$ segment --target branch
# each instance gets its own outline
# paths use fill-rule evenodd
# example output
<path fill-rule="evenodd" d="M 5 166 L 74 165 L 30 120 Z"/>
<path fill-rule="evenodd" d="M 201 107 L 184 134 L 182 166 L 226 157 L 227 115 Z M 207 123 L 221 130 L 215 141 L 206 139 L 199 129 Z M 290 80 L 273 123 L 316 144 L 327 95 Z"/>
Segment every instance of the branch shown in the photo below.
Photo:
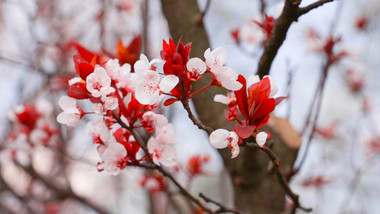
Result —
<path fill-rule="evenodd" d="M 334 1 L 335 0 L 320 0 L 316 2 L 309 5 L 305 7 L 299 8 L 298 12 L 298 16 L 304 15 L 305 14 L 311 11 L 312 10 L 317 8 L 325 4 L 326 3 Z"/>
<path fill-rule="evenodd" d="M 312 211 L 312 209 L 303 207 L 299 202 L 299 196 L 292 191 L 290 187 L 288 182 L 283 174 L 280 170 L 279 168 L 280 162 L 276 155 L 275 154 L 271 149 L 266 147 L 262 148 L 260 147 L 255 143 L 245 143 L 246 146 L 251 147 L 259 148 L 262 151 L 266 153 L 271 160 L 273 164 L 272 170 L 270 171 L 274 171 L 278 179 L 280 184 L 283 188 L 288 196 L 292 199 L 294 204 L 293 207 L 292 213 L 295 213 L 296 209 L 298 208 L 306 212 L 308 212 Z"/>
<path fill-rule="evenodd" d="M 158 165 L 154 164 L 152 160 L 150 160 L 150 164 L 149 165 L 141 164 L 136 165 L 136 166 L 143 167 L 149 169 L 154 169 L 158 171 L 164 176 L 171 180 L 181 193 L 183 195 L 187 198 L 192 201 L 200 207 L 201 207 L 203 211 L 211 214 L 214 212 L 204 205 L 196 198 L 187 191 L 173 176 L 162 167 Z M 125 128 L 131 132 L 135 139 L 139 144 L 140 146 L 149 157 L 150 154 L 148 149 L 145 145 L 142 139 L 136 132 L 133 128 L 129 127 L 124 123 L 121 120 L 121 119 L 115 116 L 116 119 L 119 124 L 124 128 Z"/>
<path fill-rule="evenodd" d="M 15 165 L 21 168 L 22 169 L 32 177 L 35 179 L 39 180 L 48 188 L 56 192 L 61 196 L 68 197 L 70 197 L 89 207 L 95 211 L 102 214 L 103 213 L 107 213 L 104 209 L 93 203 L 81 196 L 75 194 L 70 188 L 67 192 L 67 190 L 63 190 L 55 185 L 51 181 L 46 179 L 40 175 L 31 167 L 26 167 L 22 165 L 16 161 L 14 161 Z"/>
<path fill-rule="evenodd" d="M 214 199 L 209 198 L 202 193 L 200 193 L 199 196 L 205 201 L 209 203 L 212 203 L 218 206 L 220 208 L 213 213 L 224 213 L 226 212 L 231 213 L 239 214 L 243 213 L 234 209 L 225 207 L 225 206 L 218 202 L 213 200 Z"/>
<path fill-rule="evenodd" d="M 181 101 L 181 102 L 183 106 L 187 112 L 189 117 L 193 123 L 195 125 L 200 129 L 201 129 L 207 132 L 209 136 L 211 134 L 213 130 L 212 128 L 205 125 L 199 120 L 195 117 L 191 110 L 190 106 L 189 105 L 189 100 L 184 100 L 186 101 Z"/>
<path fill-rule="evenodd" d="M 334 0 L 321 0 L 308 6 L 303 8 L 299 8 L 299 4 L 302 0 L 286 0 L 283 11 L 279 17 L 276 21 L 275 26 L 272 32 L 270 37 L 266 43 L 264 49 L 264 51 L 260 59 L 257 73 L 261 78 L 266 75 L 268 75 L 273 61 L 279 49 L 282 45 L 286 37 L 288 31 L 292 23 L 298 20 L 299 17 L 305 14 L 311 10 Z"/>

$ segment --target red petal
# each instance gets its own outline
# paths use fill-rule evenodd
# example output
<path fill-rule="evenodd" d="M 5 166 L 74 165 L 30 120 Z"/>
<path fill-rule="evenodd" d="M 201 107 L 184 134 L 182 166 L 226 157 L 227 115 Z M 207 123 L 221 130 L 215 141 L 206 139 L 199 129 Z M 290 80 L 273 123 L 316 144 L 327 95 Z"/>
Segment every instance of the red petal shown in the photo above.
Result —
<path fill-rule="evenodd" d="M 254 131 L 256 127 L 257 126 L 243 126 L 239 124 L 236 124 L 235 127 L 235 129 L 237 133 L 241 138 L 245 139 L 251 136 L 251 135 Z"/>

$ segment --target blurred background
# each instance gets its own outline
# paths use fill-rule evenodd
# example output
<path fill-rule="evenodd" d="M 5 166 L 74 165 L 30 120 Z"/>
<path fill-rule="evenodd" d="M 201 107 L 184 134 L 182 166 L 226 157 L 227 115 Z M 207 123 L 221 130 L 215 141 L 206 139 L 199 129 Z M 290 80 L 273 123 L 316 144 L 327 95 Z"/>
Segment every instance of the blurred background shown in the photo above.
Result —
<path fill-rule="evenodd" d="M 86 117 L 74 128 L 62 126 L 56 122 L 56 115 L 62 111 L 58 106 L 58 98 L 66 94 L 67 80 L 75 76 L 75 68 L 71 57 L 77 52 L 71 45 L 77 43 L 92 51 L 111 56 L 120 51 L 119 40 L 125 48 L 137 36 L 141 36 L 141 52 L 147 55 L 149 59 L 158 58 L 162 45 L 162 41 L 170 38 L 169 28 L 159 0 L 0 0 L 0 198 L 0 213 L 128 213 L 190 213 L 185 200 L 180 197 L 169 184 L 162 184 L 158 175 L 147 175 L 144 170 L 128 167 L 117 177 L 97 170 L 97 164 L 100 160 L 91 137 L 86 134 L 85 125 L 93 117 Z M 278 96 L 290 96 L 275 111 L 272 122 L 287 120 L 280 128 L 287 133 L 296 133 L 287 142 L 299 150 L 293 168 L 299 170 L 290 180 L 291 188 L 299 195 L 302 205 L 313 208 L 312 213 L 380 213 L 380 133 L 380 71 L 380 2 L 376 0 L 358 1 L 338 0 L 307 13 L 291 26 L 286 38 L 274 61 L 270 72 L 279 88 Z M 227 49 L 228 55 L 227 65 L 245 76 L 255 74 L 265 40 L 265 34 L 258 23 L 266 24 L 264 14 L 277 19 L 284 5 L 283 0 L 215 0 L 210 2 L 203 21 L 212 48 L 223 47 Z M 171 119 L 180 140 L 176 145 L 179 163 L 176 178 L 195 195 L 200 191 L 233 207 L 234 198 L 231 179 L 223 166 L 223 161 L 218 152 L 209 145 L 207 135 L 193 126 L 186 113 L 178 104 L 163 110 Z M 17 114 L 33 107 L 43 113 L 43 133 L 34 133 L 34 137 L 27 137 L 17 118 Z M 337 62 L 330 66 L 321 91 L 319 87 L 326 59 L 324 47 L 329 38 L 335 38 L 334 53 L 345 53 Z M 205 11 L 208 0 L 198 0 L 200 11 Z M 303 0 L 301 6 L 307 5 L 315 1 Z M 167 191 L 162 191 L 160 185 L 169 186 Z M 284 207 L 292 205 L 288 199 Z"/>

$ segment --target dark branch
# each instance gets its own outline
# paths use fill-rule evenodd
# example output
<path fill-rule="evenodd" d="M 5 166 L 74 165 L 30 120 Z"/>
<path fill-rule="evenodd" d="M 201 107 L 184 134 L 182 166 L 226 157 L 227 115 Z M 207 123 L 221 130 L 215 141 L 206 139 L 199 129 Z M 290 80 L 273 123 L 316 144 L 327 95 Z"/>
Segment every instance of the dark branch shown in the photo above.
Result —
<path fill-rule="evenodd" d="M 243 213 L 234 209 L 225 207 L 224 205 L 218 202 L 213 200 L 214 199 L 209 198 L 202 193 L 200 193 L 199 196 L 205 201 L 209 203 L 212 203 L 218 206 L 220 208 L 217 210 L 213 212 L 216 213 L 224 213 L 226 212 L 231 213 L 239 214 Z"/>
<path fill-rule="evenodd" d="M 268 75 L 273 61 L 279 49 L 282 45 L 286 37 L 288 31 L 292 23 L 298 20 L 299 17 L 305 14 L 311 10 L 334 0 L 321 0 L 317 2 L 303 8 L 299 8 L 300 0 L 286 0 L 283 11 L 279 17 L 276 21 L 275 26 L 272 32 L 270 37 L 266 43 L 264 49 L 264 51 L 260 59 L 257 73 L 261 78 L 266 75 Z"/>
<path fill-rule="evenodd" d="M 320 0 L 316 2 L 309 5 L 305 7 L 299 8 L 298 12 L 298 16 L 300 16 L 307 13 L 312 10 L 317 8 L 325 4 L 326 3 L 334 1 L 335 0 Z"/>
<path fill-rule="evenodd" d="M 193 123 L 195 125 L 200 129 L 201 129 L 207 132 L 209 136 L 211 134 L 213 130 L 212 128 L 205 125 L 195 117 L 191 110 L 190 106 L 189 105 L 189 100 L 184 100 L 186 101 L 181 101 L 181 102 L 183 106 L 187 112 L 189 117 Z"/>

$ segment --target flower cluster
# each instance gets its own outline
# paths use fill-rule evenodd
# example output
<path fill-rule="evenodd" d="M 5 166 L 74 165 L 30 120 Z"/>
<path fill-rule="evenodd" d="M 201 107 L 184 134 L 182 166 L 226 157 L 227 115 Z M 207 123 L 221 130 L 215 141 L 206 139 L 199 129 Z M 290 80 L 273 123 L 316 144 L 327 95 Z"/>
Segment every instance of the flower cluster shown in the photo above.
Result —
<path fill-rule="evenodd" d="M 43 145 L 44 146 L 50 145 L 55 140 L 55 136 L 60 132 L 53 126 L 51 119 L 53 109 L 52 105 L 48 102 L 44 100 L 40 100 L 33 105 L 27 103 L 24 105 L 22 105 L 15 108 L 14 111 L 9 114 L 9 117 L 12 122 L 13 127 L 11 133 L 8 135 L 7 140 L 12 141 L 24 142 L 25 140 L 31 146 Z"/>
<path fill-rule="evenodd" d="M 64 111 L 57 116 L 57 121 L 72 127 L 77 125 L 80 119 L 87 114 L 96 114 L 102 117 L 98 120 L 89 122 L 86 129 L 96 145 L 101 161 L 97 166 L 99 171 L 106 171 L 111 174 L 116 175 L 128 165 L 134 165 L 151 158 L 155 164 L 170 167 L 176 164 L 176 152 L 172 144 L 176 141 L 173 127 L 165 116 L 152 112 L 157 108 L 162 97 L 162 93 L 170 92 L 176 84 L 172 81 L 176 76 L 170 74 L 161 79 L 157 70 L 162 69 L 164 61 L 159 59 L 149 61 L 143 54 L 135 63 L 132 56 L 128 56 L 128 48 L 123 52 L 119 43 L 118 58 L 106 60 L 105 56 L 93 53 L 76 44 L 79 55 L 74 55 L 74 61 L 78 77 L 72 78 L 69 82 L 68 95 L 60 98 L 59 105 Z M 132 131 L 137 128 L 145 128 L 148 133 L 155 132 L 155 135 L 151 137 L 147 145 L 150 154 L 146 154 L 142 157 L 138 154 L 141 146 L 133 136 Z M 77 105 L 77 100 L 88 100 L 92 103 L 93 112 L 86 112 Z"/>
<path fill-rule="evenodd" d="M 239 90 L 235 91 L 235 98 L 230 92 L 227 96 L 221 95 L 216 95 L 214 99 L 216 101 L 228 105 L 229 109 L 226 112 L 226 118 L 228 122 L 234 121 L 238 122 L 233 131 L 229 131 L 222 129 L 218 129 L 211 133 L 210 138 L 210 142 L 214 147 L 219 149 L 227 147 L 231 148 L 232 156 L 234 159 L 239 153 L 239 146 L 242 142 L 242 139 L 246 139 L 252 136 L 256 136 L 256 141 L 262 148 L 266 141 L 270 136 L 269 133 L 263 132 L 257 133 L 258 128 L 266 124 L 269 120 L 270 114 L 281 101 L 287 97 L 272 98 L 277 92 L 277 87 L 270 76 L 266 76 L 262 80 L 257 76 L 250 75 L 247 81 L 241 74 L 237 80 L 244 86 Z"/>

